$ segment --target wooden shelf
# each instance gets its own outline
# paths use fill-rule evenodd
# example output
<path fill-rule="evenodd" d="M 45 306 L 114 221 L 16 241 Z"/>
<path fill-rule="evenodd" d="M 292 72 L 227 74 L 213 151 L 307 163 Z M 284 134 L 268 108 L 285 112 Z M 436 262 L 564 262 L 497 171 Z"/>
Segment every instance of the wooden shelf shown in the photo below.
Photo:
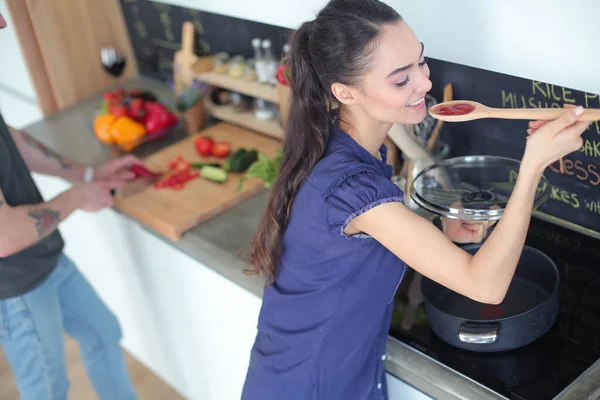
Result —
<path fill-rule="evenodd" d="M 234 111 L 233 106 L 230 105 L 218 106 L 207 100 L 205 102 L 206 110 L 215 117 L 221 120 L 247 128 L 266 135 L 279 139 L 283 139 L 283 129 L 278 120 L 258 120 L 251 111 L 239 113 Z"/>
<path fill-rule="evenodd" d="M 196 78 L 210 85 L 234 91 L 245 95 L 264 99 L 275 104 L 279 104 L 277 89 L 274 87 L 267 84 L 262 84 L 255 81 L 244 81 L 246 80 L 232 78 L 226 74 L 217 73 L 212 71 L 203 73 L 195 74 Z"/>

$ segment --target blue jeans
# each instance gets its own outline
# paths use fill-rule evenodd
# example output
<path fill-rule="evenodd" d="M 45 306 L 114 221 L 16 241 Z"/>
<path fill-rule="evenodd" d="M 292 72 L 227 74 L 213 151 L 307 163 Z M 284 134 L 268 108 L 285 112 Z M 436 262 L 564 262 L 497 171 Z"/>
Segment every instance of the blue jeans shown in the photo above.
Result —
<path fill-rule="evenodd" d="M 89 377 L 99 398 L 103 400 L 137 399 L 135 391 L 130 381 L 120 345 L 121 333 L 117 319 L 101 300 L 73 263 L 63 254 L 55 269 L 41 285 L 21 296 L 0 300 L 0 340 L 5 356 L 13 371 L 22 400 L 66 400 L 69 387 L 65 357 L 64 332 L 79 341 L 81 354 Z"/>

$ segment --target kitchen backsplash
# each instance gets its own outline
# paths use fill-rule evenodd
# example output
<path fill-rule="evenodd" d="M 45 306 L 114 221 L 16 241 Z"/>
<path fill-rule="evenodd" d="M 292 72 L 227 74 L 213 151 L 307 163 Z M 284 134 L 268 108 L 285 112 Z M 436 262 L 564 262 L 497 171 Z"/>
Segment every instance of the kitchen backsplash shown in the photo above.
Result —
<path fill-rule="evenodd" d="M 144 75 L 166 81 L 172 79 L 173 55 L 180 47 L 182 22 L 192 21 L 196 28 L 196 54 L 201 55 L 225 52 L 232 56 L 253 57 L 252 38 L 270 39 L 275 57 L 280 55 L 291 31 L 285 28 L 146 0 L 121 0 L 126 20 L 140 71 Z M 441 102 L 443 86 L 452 82 L 454 99 L 468 99 L 478 101 L 493 107 L 560 107 L 564 104 L 579 104 L 589 107 L 600 108 L 600 96 L 529 79 L 521 78 L 430 58 L 431 79 L 433 83 L 432 97 Z M 539 210 L 568 222 L 600 233 L 600 123 L 594 123 L 584 135 L 585 143 L 581 151 L 565 158 L 565 172 L 561 173 L 557 164 L 549 167 L 546 175 L 552 185 L 550 199 Z M 502 156 L 517 159 L 521 159 L 525 146 L 527 121 L 491 120 L 481 120 L 460 124 L 445 123 L 440 138 L 450 146 L 450 156 L 481 154 Z M 505 178 L 509 181 L 516 179 L 516 170 Z"/>

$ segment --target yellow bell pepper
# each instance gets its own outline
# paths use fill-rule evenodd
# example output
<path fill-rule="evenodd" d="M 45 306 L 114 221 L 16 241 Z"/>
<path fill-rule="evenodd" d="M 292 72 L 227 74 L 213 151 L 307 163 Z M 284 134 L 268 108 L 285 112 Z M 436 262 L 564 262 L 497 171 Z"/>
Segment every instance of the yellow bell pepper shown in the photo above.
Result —
<path fill-rule="evenodd" d="M 111 127 L 111 133 L 117 145 L 124 151 L 130 151 L 135 148 L 146 134 L 146 129 L 143 125 L 126 116 L 122 116 L 117 118 Z"/>
<path fill-rule="evenodd" d="M 117 118 L 111 114 L 103 114 L 97 116 L 94 120 L 94 131 L 95 135 L 98 139 L 104 143 L 109 144 L 115 144 L 115 139 L 112 134 L 112 126 Z"/>

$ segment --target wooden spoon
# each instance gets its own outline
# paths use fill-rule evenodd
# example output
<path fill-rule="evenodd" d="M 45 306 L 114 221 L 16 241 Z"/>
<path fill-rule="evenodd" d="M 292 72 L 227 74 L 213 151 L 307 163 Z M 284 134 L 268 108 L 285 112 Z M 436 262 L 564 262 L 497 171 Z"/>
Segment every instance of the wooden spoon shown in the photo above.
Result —
<path fill-rule="evenodd" d="M 488 107 L 478 102 L 465 100 L 456 100 L 454 101 L 440 103 L 430 108 L 429 113 L 435 118 L 442 121 L 451 122 L 461 122 L 487 118 L 517 119 L 530 120 L 552 120 L 557 118 L 564 112 L 565 108 L 494 108 Z M 600 109 L 587 108 L 584 112 L 578 119 L 582 121 L 600 121 Z"/>
<path fill-rule="evenodd" d="M 465 100 L 456 100 L 437 104 L 429 109 L 430 114 L 435 118 L 441 121 L 452 122 L 460 122 L 488 118 L 516 119 L 535 120 L 552 120 L 557 118 L 564 112 L 564 108 L 491 108 L 477 102 Z M 587 108 L 578 120 L 592 121 L 596 121 L 600 120 L 600 109 L 595 109 Z M 564 160 L 560 157 L 559 164 L 561 174 L 565 172 Z"/>
<path fill-rule="evenodd" d="M 439 136 L 444 121 L 440 120 L 439 119 L 435 126 L 432 134 L 428 141 L 427 145 L 428 151 L 432 152 L 435 145 Z M 444 87 L 443 94 L 443 102 L 447 102 L 452 101 L 453 95 L 453 88 L 451 83 L 449 83 Z"/>

